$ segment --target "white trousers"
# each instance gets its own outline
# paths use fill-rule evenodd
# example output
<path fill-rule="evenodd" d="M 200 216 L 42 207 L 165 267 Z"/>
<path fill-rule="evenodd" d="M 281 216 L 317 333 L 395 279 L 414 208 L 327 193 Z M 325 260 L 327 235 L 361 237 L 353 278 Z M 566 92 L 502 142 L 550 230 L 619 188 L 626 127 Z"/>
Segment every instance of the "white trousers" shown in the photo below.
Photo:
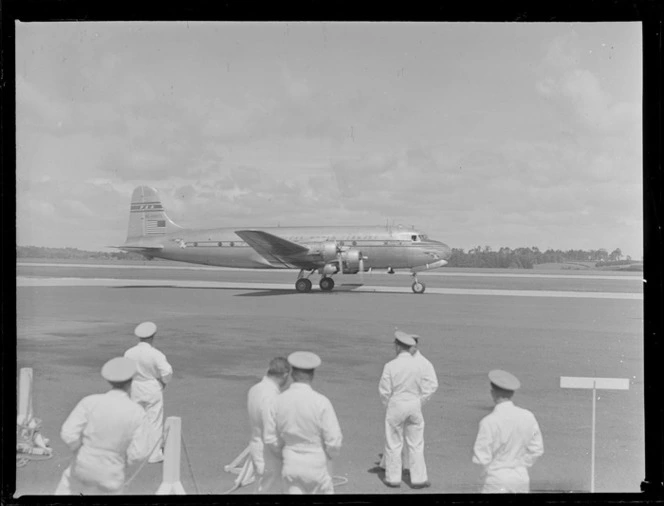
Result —
<path fill-rule="evenodd" d="M 122 493 L 124 485 L 124 466 L 118 467 L 114 459 L 94 458 L 79 453 L 72 464 L 66 468 L 55 491 L 55 495 L 117 495 Z"/>
<path fill-rule="evenodd" d="M 333 481 L 328 469 L 328 461 L 327 456 L 322 448 L 310 449 L 303 449 L 286 446 L 282 450 L 283 460 L 282 479 L 284 492 L 288 494 L 334 494 Z"/>
<path fill-rule="evenodd" d="M 146 436 L 148 449 L 150 450 L 156 445 L 155 449 L 149 457 L 147 462 L 158 462 L 163 460 L 163 452 L 164 440 L 158 446 L 157 443 L 163 434 L 163 424 L 164 408 L 162 388 L 157 382 L 150 382 L 132 381 L 131 398 L 142 406 L 145 410 L 149 425 L 149 429 Z"/>
<path fill-rule="evenodd" d="M 490 471 L 486 474 L 484 484 L 481 491 L 483 493 L 529 493 L 529 476 L 526 467 L 519 467 L 517 468 L 504 468 Z"/>
<path fill-rule="evenodd" d="M 402 451 L 402 466 L 404 470 L 410 470 L 410 460 L 408 450 L 408 446 L 404 443 Z M 385 469 L 386 465 L 385 463 L 386 461 L 385 453 L 383 453 L 380 461 L 378 466 Z"/>
<path fill-rule="evenodd" d="M 256 440 L 252 439 L 249 444 L 250 454 L 256 474 L 256 479 L 254 491 L 255 494 L 278 494 L 282 493 L 282 485 L 281 481 L 282 463 L 280 457 L 274 454 L 274 452 L 264 445 L 262 440 Z"/>
<path fill-rule="evenodd" d="M 386 411 L 385 426 L 386 442 L 384 454 L 386 471 L 385 476 L 386 481 L 396 484 L 401 482 L 402 466 L 402 453 L 404 442 L 408 449 L 411 478 L 412 484 L 420 484 L 428 481 L 427 471 L 423 453 L 424 445 L 424 421 L 421 410 L 421 403 L 419 399 L 406 401 L 396 400 L 389 403 Z"/>

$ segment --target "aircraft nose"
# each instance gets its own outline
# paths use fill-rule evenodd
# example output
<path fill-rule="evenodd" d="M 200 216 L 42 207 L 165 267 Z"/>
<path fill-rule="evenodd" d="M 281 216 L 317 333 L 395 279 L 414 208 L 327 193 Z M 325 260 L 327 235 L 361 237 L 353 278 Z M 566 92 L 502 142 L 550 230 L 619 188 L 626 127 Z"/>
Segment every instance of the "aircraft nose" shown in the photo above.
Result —
<path fill-rule="evenodd" d="M 433 248 L 435 253 L 440 259 L 447 260 L 451 257 L 451 248 L 447 245 L 439 241 L 431 241 Z"/>
<path fill-rule="evenodd" d="M 447 245 L 443 243 L 439 243 L 439 248 L 441 253 L 441 257 L 445 260 L 448 260 L 451 256 L 451 248 Z"/>

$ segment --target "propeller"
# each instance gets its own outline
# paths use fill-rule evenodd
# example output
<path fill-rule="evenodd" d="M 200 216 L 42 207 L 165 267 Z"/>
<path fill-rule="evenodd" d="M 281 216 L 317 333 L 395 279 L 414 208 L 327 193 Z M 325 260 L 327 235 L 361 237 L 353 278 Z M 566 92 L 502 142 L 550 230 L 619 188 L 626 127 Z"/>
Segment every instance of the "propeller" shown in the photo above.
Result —
<path fill-rule="evenodd" d="M 343 274 L 343 264 L 342 255 L 343 251 L 341 246 L 337 242 L 337 255 L 338 269 L 338 274 Z"/>
<path fill-rule="evenodd" d="M 361 284 L 364 285 L 364 259 L 365 259 L 364 255 L 360 252 L 359 261 L 359 271 Z"/>

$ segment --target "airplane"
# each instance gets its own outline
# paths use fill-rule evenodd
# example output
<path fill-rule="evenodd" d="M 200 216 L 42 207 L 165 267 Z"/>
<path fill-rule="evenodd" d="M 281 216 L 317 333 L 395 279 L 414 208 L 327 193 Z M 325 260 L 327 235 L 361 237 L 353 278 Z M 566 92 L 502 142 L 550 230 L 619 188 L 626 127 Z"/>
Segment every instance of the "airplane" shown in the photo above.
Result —
<path fill-rule="evenodd" d="M 412 291 L 417 294 L 424 293 L 426 285 L 417 279 L 417 273 L 442 267 L 447 264 L 452 251 L 446 244 L 430 239 L 421 231 L 383 226 L 315 227 L 291 227 L 186 229 L 174 223 L 167 215 L 157 190 L 148 186 L 139 186 L 132 193 L 127 239 L 123 245 L 111 247 L 125 251 L 139 253 L 145 257 L 224 267 L 260 269 L 300 269 L 295 284 L 296 292 L 306 293 L 312 290 L 310 276 L 317 272 L 321 275 L 319 285 L 320 291 L 330 291 L 335 287 L 334 274 L 361 274 L 369 270 L 384 269 L 391 275 L 397 269 L 410 269 L 413 280 Z"/>

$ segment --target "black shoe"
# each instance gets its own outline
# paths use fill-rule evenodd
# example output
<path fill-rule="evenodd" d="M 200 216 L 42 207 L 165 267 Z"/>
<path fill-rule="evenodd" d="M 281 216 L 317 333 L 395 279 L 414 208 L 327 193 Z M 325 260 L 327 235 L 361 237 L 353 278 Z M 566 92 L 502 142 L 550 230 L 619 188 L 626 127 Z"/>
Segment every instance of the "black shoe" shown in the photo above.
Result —
<path fill-rule="evenodd" d="M 411 488 L 416 489 L 420 489 L 427 488 L 431 486 L 431 484 L 429 481 L 425 481 L 425 482 L 411 485 Z"/>
<path fill-rule="evenodd" d="M 402 483 L 393 483 L 386 481 L 384 481 L 384 484 L 389 487 L 394 488 L 400 488 L 401 484 Z"/>

